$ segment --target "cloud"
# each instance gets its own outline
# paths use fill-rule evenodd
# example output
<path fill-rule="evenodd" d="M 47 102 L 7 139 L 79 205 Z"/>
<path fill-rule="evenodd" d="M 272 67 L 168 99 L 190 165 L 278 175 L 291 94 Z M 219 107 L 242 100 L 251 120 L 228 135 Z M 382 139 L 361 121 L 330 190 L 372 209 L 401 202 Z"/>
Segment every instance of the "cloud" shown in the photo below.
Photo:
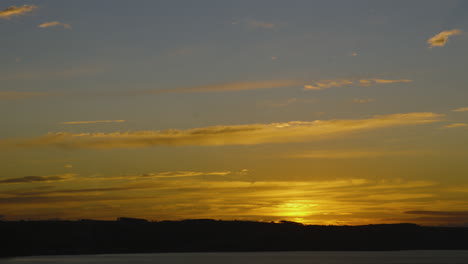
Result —
<path fill-rule="evenodd" d="M 396 83 L 404 83 L 411 82 L 414 80 L 404 79 L 391 80 L 385 79 L 369 79 L 369 80 L 379 84 L 383 84 Z"/>
<path fill-rule="evenodd" d="M 412 219 L 412 221 L 430 225 L 441 225 L 439 224 L 448 225 L 453 225 L 460 226 L 461 224 L 466 226 L 468 222 L 468 211 L 428 211 L 422 210 L 420 211 L 406 211 L 402 213 L 410 215 L 417 215 L 421 217 L 416 217 Z"/>
<path fill-rule="evenodd" d="M 45 22 L 37 26 L 40 28 L 44 28 L 60 26 L 66 29 L 71 29 L 71 25 L 70 24 L 66 24 L 58 21 L 53 21 L 49 22 Z"/>
<path fill-rule="evenodd" d="M 454 124 L 450 124 L 443 127 L 446 128 L 454 128 L 463 127 L 467 127 L 468 125 L 468 124 L 464 123 L 452 123 Z"/>
<path fill-rule="evenodd" d="M 43 182 L 52 182 L 68 180 L 73 177 L 77 175 L 75 174 L 62 174 L 64 175 L 44 176 L 28 176 L 16 178 L 11 178 L 0 180 L 0 184 L 17 183 L 22 183 Z"/>
<path fill-rule="evenodd" d="M 92 75 L 106 71 L 107 67 L 92 65 L 93 66 L 86 67 L 50 70 L 45 71 L 43 70 L 28 72 L 3 72 L 0 76 L 0 81 L 22 80 L 20 81 L 27 80 L 46 80 L 58 78 L 66 78 L 84 75 Z"/>
<path fill-rule="evenodd" d="M 461 216 L 468 217 L 468 211 L 406 211 L 403 213 L 408 214 L 426 215 L 437 216 Z"/>
<path fill-rule="evenodd" d="M 430 46 L 430 48 L 435 47 L 440 47 L 445 46 L 450 36 L 459 35 L 463 32 L 462 31 L 458 29 L 454 29 L 452 30 L 442 31 L 431 38 L 427 40 L 427 42 Z"/>
<path fill-rule="evenodd" d="M 69 218 L 85 218 L 85 213 L 95 219 L 108 219 L 115 218 L 116 209 L 121 213 L 131 216 L 139 215 L 145 218 L 150 218 L 157 214 L 158 220 L 167 219 L 200 218 L 233 219 L 260 220 L 297 220 L 311 224 L 328 224 L 340 221 L 344 224 L 378 223 L 385 216 L 401 217 L 394 222 L 401 222 L 402 217 L 409 216 L 401 212 L 411 211 L 419 206 L 434 206 L 434 190 L 438 190 L 437 183 L 428 181 L 407 181 L 400 179 L 390 179 L 372 180 L 360 178 L 342 179 L 323 181 L 254 181 L 226 180 L 202 181 L 192 178 L 178 180 L 134 183 L 98 188 L 90 186 L 73 189 L 66 188 L 41 191 L 10 191 L 7 197 L 0 197 L 2 205 L 2 213 L 12 218 L 19 217 L 24 219 L 26 214 L 31 214 L 35 218 L 55 215 L 59 212 L 63 213 Z M 96 202 L 108 209 L 104 210 L 90 206 Z"/>
<path fill-rule="evenodd" d="M 195 171 L 171 171 L 167 172 L 148 173 L 138 174 L 132 174 L 120 176 L 114 176 L 102 178 L 103 177 L 85 177 L 79 178 L 83 180 L 85 179 L 94 180 L 114 180 L 118 179 L 133 180 L 147 180 L 152 179 L 175 178 L 193 177 L 204 176 L 224 176 L 238 174 L 246 174 L 247 171 L 234 172 L 230 171 L 215 171 L 211 172 Z"/>
<path fill-rule="evenodd" d="M 298 154 L 290 155 L 287 157 L 294 158 L 299 158 L 322 159 L 351 159 L 368 158 L 372 158 L 392 156 L 405 156 L 422 155 L 426 155 L 429 153 L 426 151 L 387 151 L 357 150 L 326 150 L 322 151 L 309 152 Z"/>
<path fill-rule="evenodd" d="M 452 111 L 457 112 L 467 112 L 468 111 L 468 107 L 460 107 L 460 108 L 452 110 Z"/>
<path fill-rule="evenodd" d="M 309 99 L 293 98 L 289 98 L 284 100 L 278 101 L 268 101 L 260 102 L 260 106 L 261 105 L 268 107 L 284 107 L 288 106 L 292 104 L 307 103 L 315 103 L 319 101 L 316 99 Z"/>
<path fill-rule="evenodd" d="M 275 28 L 275 24 L 271 23 L 272 22 L 267 22 L 258 20 L 254 20 L 252 19 L 250 20 L 246 20 L 245 23 L 249 28 L 254 29 L 271 29 Z"/>
<path fill-rule="evenodd" d="M 319 90 L 326 89 L 334 87 L 341 87 L 347 85 L 353 84 L 353 81 L 349 80 L 326 80 L 328 81 L 324 81 L 316 82 L 312 84 L 304 85 L 304 88 L 308 90 L 312 89 L 313 90 Z"/>
<path fill-rule="evenodd" d="M 116 148 L 137 148 L 157 146 L 213 146 L 236 145 L 248 145 L 278 143 L 303 142 L 352 133 L 390 127 L 431 123 L 439 121 L 442 115 L 426 112 L 409 113 L 375 116 L 369 119 L 339 120 L 292 121 L 281 123 L 234 125 L 216 126 L 183 130 L 146 131 L 104 133 L 88 133 L 74 134 L 66 132 L 50 133 L 40 137 L 27 139 L 12 139 L 0 141 L 1 146 L 29 147 L 45 147 L 49 146 L 68 149 L 87 148 L 107 149 Z"/>
<path fill-rule="evenodd" d="M 370 98 L 362 99 L 356 98 L 352 100 L 354 101 L 352 102 L 361 104 L 368 103 L 375 101 L 375 99 Z"/>
<path fill-rule="evenodd" d="M 148 173 L 140 175 L 140 177 L 147 178 L 175 178 L 186 177 L 207 176 L 225 176 L 233 173 L 230 171 L 208 172 L 204 172 L 184 171 L 177 171 L 175 172 L 168 172 L 152 173 Z"/>
<path fill-rule="evenodd" d="M 367 86 L 379 84 L 383 84 L 400 83 L 412 82 L 412 80 L 404 79 L 397 79 L 393 80 L 385 79 L 361 79 L 357 80 L 351 79 L 339 79 L 337 80 L 328 80 L 313 82 L 310 84 L 304 85 L 304 90 L 321 90 L 330 88 L 335 87 L 340 87 L 352 85 L 363 86 Z"/>
<path fill-rule="evenodd" d="M 31 12 L 38 7 L 34 5 L 24 5 L 22 6 L 11 6 L 5 9 L 0 11 L 0 18 L 7 19 L 9 19 L 14 16 L 24 15 L 25 14 Z"/>
<path fill-rule="evenodd" d="M 9 100 L 22 99 L 32 97 L 46 96 L 51 94 L 50 93 L 38 92 L 25 92 L 5 91 L 0 91 L 0 100 Z"/>
<path fill-rule="evenodd" d="M 162 93 L 193 93 L 216 92 L 241 91 L 245 90 L 266 89 L 275 88 L 297 86 L 301 86 L 305 83 L 303 81 L 285 80 L 272 80 L 270 81 L 264 81 L 242 82 L 234 82 L 217 84 L 196 86 L 194 87 L 186 87 L 171 89 L 155 90 L 147 92 L 150 93 L 157 94 Z"/>
<path fill-rule="evenodd" d="M 284 107 L 298 102 L 298 99 L 296 98 L 291 98 L 278 102 L 268 101 L 264 102 L 265 105 L 271 107 Z"/>
<path fill-rule="evenodd" d="M 363 79 L 359 80 L 349 79 L 341 79 L 337 80 L 326 80 L 307 83 L 305 80 L 271 80 L 257 81 L 237 82 L 233 82 L 214 84 L 204 85 L 189 87 L 184 87 L 168 89 L 150 90 L 138 92 L 136 93 L 151 94 L 180 93 L 197 93 L 220 92 L 242 91 L 262 89 L 282 88 L 291 87 L 304 87 L 304 90 L 319 90 L 350 85 L 366 86 L 380 84 L 385 84 L 407 82 L 412 82 L 412 80 L 402 79 L 393 80 L 381 79 Z"/>
<path fill-rule="evenodd" d="M 59 124 L 68 124 L 66 125 L 75 124 L 87 124 L 104 123 L 122 123 L 127 121 L 125 120 L 98 120 L 94 121 L 79 121 L 63 122 Z"/>

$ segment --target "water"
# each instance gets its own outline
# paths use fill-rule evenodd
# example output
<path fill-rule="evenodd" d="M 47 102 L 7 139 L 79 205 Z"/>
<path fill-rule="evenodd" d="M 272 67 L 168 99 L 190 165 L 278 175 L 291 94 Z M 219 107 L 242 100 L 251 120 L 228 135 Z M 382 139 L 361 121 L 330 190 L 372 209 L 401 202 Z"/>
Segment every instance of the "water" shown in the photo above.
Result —
<path fill-rule="evenodd" d="M 150 264 L 255 264 L 354 264 L 464 264 L 468 263 L 468 251 L 403 251 L 381 252 L 341 252 L 331 251 L 329 252 L 265 252 L 243 253 L 170 253 L 148 254 L 124 254 L 90 255 L 52 256 L 24 257 L 5 259 L 0 259 L 0 264 Z"/>

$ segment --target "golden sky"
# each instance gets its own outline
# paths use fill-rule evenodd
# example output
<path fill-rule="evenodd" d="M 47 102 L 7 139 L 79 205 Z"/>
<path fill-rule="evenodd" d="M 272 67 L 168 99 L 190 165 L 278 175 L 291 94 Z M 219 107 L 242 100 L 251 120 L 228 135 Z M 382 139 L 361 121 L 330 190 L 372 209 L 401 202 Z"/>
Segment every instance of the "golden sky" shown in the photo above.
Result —
<path fill-rule="evenodd" d="M 64 2 L 57 0 L 33 2 L 12 1 L 0 3 L 0 31 L 3 35 L 0 70 L 0 218 L 9 220 L 26 219 L 113 219 L 124 216 L 160 220 L 202 218 L 271 221 L 289 220 L 309 224 L 358 224 L 411 222 L 426 225 L 467 225 L 468 216 L 468 80 L 466 76 L 468 12 L 468 2 L 435 0 L 406 2 L 354 1 L 213 1 L 140 1 L 131 5 L 122 0 Z"/>

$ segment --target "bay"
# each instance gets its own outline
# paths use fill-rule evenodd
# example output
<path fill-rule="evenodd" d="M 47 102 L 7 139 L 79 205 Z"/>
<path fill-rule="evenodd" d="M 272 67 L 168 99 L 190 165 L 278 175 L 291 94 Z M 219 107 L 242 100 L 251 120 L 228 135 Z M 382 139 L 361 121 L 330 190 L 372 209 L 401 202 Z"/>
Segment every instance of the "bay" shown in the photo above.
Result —
<path fill-rule="evenodd" d="M 147 264 L 151 263 L 160 264 L 307 264 L 311 264 L 315 263 L 322 264 L 415 264 L 464 264 L 468 263 L 468 251 L 439 251 L 426 250 L 422 251 L 401 251 L 367 252 L 320 251 L 308 252 L 243 252 L 199 253 L 166 253 L 144 254 L 119 254 L 85 255 L 47 256 L 35 256 L 0 259 L 0 264 L 125 264 L 129 263 L 136 264 Z"/>

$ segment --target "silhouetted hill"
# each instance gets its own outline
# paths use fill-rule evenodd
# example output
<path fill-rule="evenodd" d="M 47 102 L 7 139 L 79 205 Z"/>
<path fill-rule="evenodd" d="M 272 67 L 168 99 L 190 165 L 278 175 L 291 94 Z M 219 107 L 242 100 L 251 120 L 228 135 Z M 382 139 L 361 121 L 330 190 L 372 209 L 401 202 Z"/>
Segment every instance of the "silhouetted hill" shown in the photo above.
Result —
<path fill-rule="evenodd" d="M 460 227 L 425 227 L 412 224 L 393 224 L 354 226 L 330 226 L 304 225 L 293 222 L 271 223 L 247 221 L 220 221 L 208 219 L 175 221 L 149 222 L 143 219 L 119 218 L 119 221 L 99 221 L 91 220 L 69 221 L 0 221 L 1 245 L 0 243 L 1 256 L 64 254 L 123 253 L 164 252 L 254 251 L 297 251 L 330 250 L 387 250 L 450 249 L 468 249 L 468 228 Z"/>

